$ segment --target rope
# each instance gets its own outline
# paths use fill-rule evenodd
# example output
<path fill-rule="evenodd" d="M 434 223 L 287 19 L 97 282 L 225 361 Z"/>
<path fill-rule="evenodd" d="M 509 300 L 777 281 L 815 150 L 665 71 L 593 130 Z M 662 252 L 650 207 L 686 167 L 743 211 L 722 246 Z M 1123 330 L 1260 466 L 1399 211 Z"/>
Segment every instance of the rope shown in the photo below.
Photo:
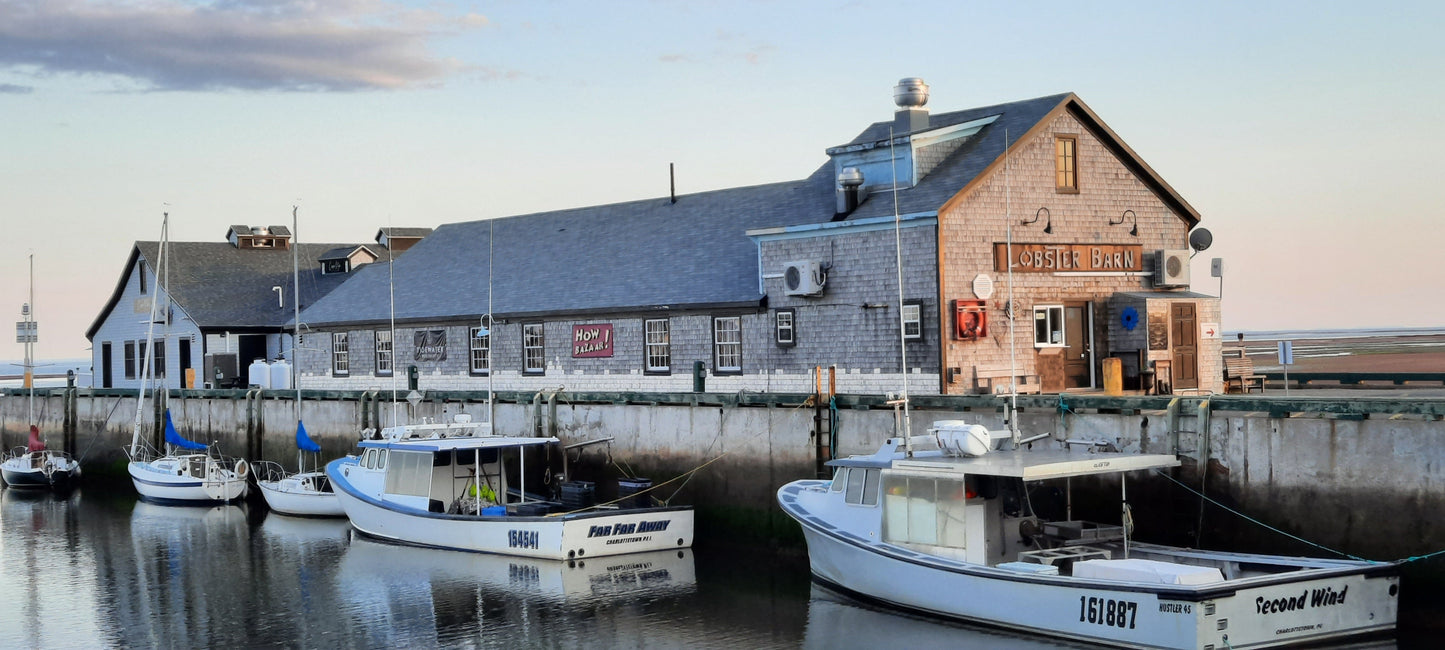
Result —
<path fill-rule="evenodd" d="M 108 424 L 110 418 L 114 413 L 121 402 L 121 400 L 116 400 L 106 418 L 101 424 L 97 431 L 104 431 L 106 424 Z M 101 436 L 97 435 L 92 438 L 85 451 L 80 454 L 80 458 L 77 459 L 77 462 L 83 461 L 94 444 L 98 441 Z"/>
<path fill-rule="evenodd" d="M 1077 412 L 1067 405 L 1062 394 L 1059 394 L 1058 409 L 1060 414 L 1064 414 L 1073 413 L 1077 415 Z"/>
<path fill-rule="evenodd" d="M 1377 564 L 1382 562 L 1370 560 L 1324 546 L 1271 526 L 1231 508 L 1191 488 L 1185 484 L 1155 468 L 1154 473 L 1165 478 L 1193 494 L 1208 502 L 1261 527 L 1324 551 L 1359 561 Z"/>

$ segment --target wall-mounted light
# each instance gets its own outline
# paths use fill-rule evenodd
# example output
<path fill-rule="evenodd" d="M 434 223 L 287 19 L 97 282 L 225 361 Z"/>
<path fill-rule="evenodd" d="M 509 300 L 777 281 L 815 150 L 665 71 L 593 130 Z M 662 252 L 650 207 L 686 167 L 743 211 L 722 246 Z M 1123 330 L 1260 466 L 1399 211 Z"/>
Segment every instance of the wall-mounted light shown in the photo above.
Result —
<path fill-rule="evenodd" d="M 1117 222 L 1111 218 L 1109 221 L 1109 225 L 1119 225 L 1132 218 L 1132 225 L 1129 234 L 1134 237 L 1138 237 L 1137 216 L 1132 209 L 1126 210 L 1121 214 L 1120 218 Z"/>
<path fill-rule="evenodd" d="M 1048 234 L 1052 234 L 1051 217 L 1051 213 L 1047 207 L 1041 207 L 1036 212 L 1035 216 L 1031 219 L 1020 221 L 1021 225 L 1029 225 L 1037 222 L 1040 218 L 1041 213 L 1046 217 L 1046 224 L 1043 230 L 1044 233 Z"/>

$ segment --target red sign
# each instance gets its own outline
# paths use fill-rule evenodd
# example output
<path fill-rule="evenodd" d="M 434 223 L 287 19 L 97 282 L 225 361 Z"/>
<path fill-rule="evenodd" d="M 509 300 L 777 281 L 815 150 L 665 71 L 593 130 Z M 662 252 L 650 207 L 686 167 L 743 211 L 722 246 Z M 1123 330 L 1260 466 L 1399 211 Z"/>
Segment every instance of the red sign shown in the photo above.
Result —
<path fill-rule="evenodd" d="M 588 358 L 609 357 L 613 356 L 613 324 L 573 325 L 573 358 Z"/>

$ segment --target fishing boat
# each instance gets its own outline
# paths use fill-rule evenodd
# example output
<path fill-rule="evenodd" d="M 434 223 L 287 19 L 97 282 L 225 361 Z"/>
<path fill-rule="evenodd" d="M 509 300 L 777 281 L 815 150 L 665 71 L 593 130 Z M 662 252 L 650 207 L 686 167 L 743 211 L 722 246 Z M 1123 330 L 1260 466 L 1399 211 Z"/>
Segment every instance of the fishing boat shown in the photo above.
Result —
<path fill-rule="evenodd" d="M 258 462 L 255 469 L 258 485 L 269 507 L 278 513 L 296 516 L 331 517 L 343 517 L 345 514 L 326 475 L 320 468 L 316 459 L 321 450 L 320 446 L 309 437 L 301 416 L 301 391 L 299 382 L 293 382 L 295 387 L 295 401 L 298 422 L 295 437 L 298 464 L 296 473 L 289 473 L 277 463 L 269 461 Z M 296 353 L 300 324 L 299 311 L 300 295 L 298 246 L 293 246 L 293 359 L 297 358 Z M 293 238 L 297 232 L 297 209 L 293 207 Z M 313 469 L 307 472 L 305 460 L 309 454 L 313 462 Z"/>
<path fill-rule="evenodd" d="M 31 424 L 28 445 L 14 448 L 0 463 L 0 473 L 6 485 L 17 488 L 39 488 L 68 489 L 80 476 L 81 470 L 79 463 L 63 452 L 48 449 L 41 439 L 38 427 Z"/>
<path fill-rule="evenodd" d="M 917 612 L 1117 646 L 1145 648 L 1256 648 L 1323 641 L 1394 630 L 1398 608 L 1399 568 L 1393 563 L 1219 552 L 1139 543 L 1129 538 L 1131 516 L 1124 506 L 1119 524 L 1047 519 L 1017 504 L 1042 485 L 1068 490 L 1069 479 L 1116 479 L 1126 503 L 1125 473 L 1168 469 L 1180 464 L 1173 455 L 1106 452 L 1044 436 L 1021 445 L 1016 435 L 946 420 L 931 429 L 935 449 L 909 451 L 901 438 L 891 438 L 874 454 L 829 461 L 836 473 L 832 480 L 801 480 L 784 485 L 777 494 L 782 510 L 802 526 L 814 578 L 828 587 Z"/>
<path fill-rule="evenodd" d="M 131 445 L 126 450 L 129 460 L 127 469 L 140 498 L 158 503 L 179 505 L 212 504 L 233 501 L 244 496 L 248 488 L 249 466 L 245 460 L 234 460 L 221 455 L 214 447 L 185 439 L 176 431 L 169 408 L 164 409 L 164 450 L 153 450 L 141 440 L 142 416 L 147 401 L 146 389 L 154 378 L 152 363 L 154 354 L 144 354 L 142 371 Z M 158 317 L 165 326 L 162 341 L 166 337 L 172 310 L 169 304 L 159 310 L 158 298 L 168 283 L 161 282 L 153 293 L 146 341 L 153 340 L 154 328 Z M 168 213 L 163 222 L 159 264 L 168 271 Z M 158 387 L 150 392 L 154 399 L 168 400 L 168 389 Z"/>
<path fill-rule="evenodd" d="M 638 498 L 625 505 L 554 500 L 526 491 L 551 474 L 546 458 L 566 458 L 557 438 L 494 436 L 489 423 L 473 423 L 468 414 L 458 414 L 452 422 L 391 426 L 360 442 L 362 454 L 331 461 L 325 470 L 354 528 L 374 537 L 423 546 L 562 560 L 691 547 L 693 539 L 693 510 L 688 506 L 649 506 L 650 500 Z M 564 499 L 579 482 L 567 483 L 565 464 L 558 480 Z"/>

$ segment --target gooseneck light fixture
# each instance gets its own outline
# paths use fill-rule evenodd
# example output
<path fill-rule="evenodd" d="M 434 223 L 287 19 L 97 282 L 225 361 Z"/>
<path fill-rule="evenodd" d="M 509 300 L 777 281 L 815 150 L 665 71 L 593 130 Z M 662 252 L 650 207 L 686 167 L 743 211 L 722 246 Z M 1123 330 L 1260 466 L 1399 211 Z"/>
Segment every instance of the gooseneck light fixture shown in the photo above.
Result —
<path fill-rule="evenodd" d="M 1109 221 L 1109 225 L 1119 225 L 1132 218 L 1132 225 L 1129 234 L 1134 237 L 1138 237 L 1137 216 L 1133 210 L 1129 209 L 1122 213 L 1118 221 L 1116 221 L 1111 218 Z"/>
<path fill-rule="evenodd" d="M 1048 234 L 1052 234 L 1051 213 L 1047 207 L 1041 207 L 1036 212 L 1035 216 L 1030 219 L 1020 221 L 1021 225 L 1028 225 L 1036 223 L 1040 218 L 1041 213 L 1046 219 L 1046 224 L 1043 230 L 1044 233 Z"/>

